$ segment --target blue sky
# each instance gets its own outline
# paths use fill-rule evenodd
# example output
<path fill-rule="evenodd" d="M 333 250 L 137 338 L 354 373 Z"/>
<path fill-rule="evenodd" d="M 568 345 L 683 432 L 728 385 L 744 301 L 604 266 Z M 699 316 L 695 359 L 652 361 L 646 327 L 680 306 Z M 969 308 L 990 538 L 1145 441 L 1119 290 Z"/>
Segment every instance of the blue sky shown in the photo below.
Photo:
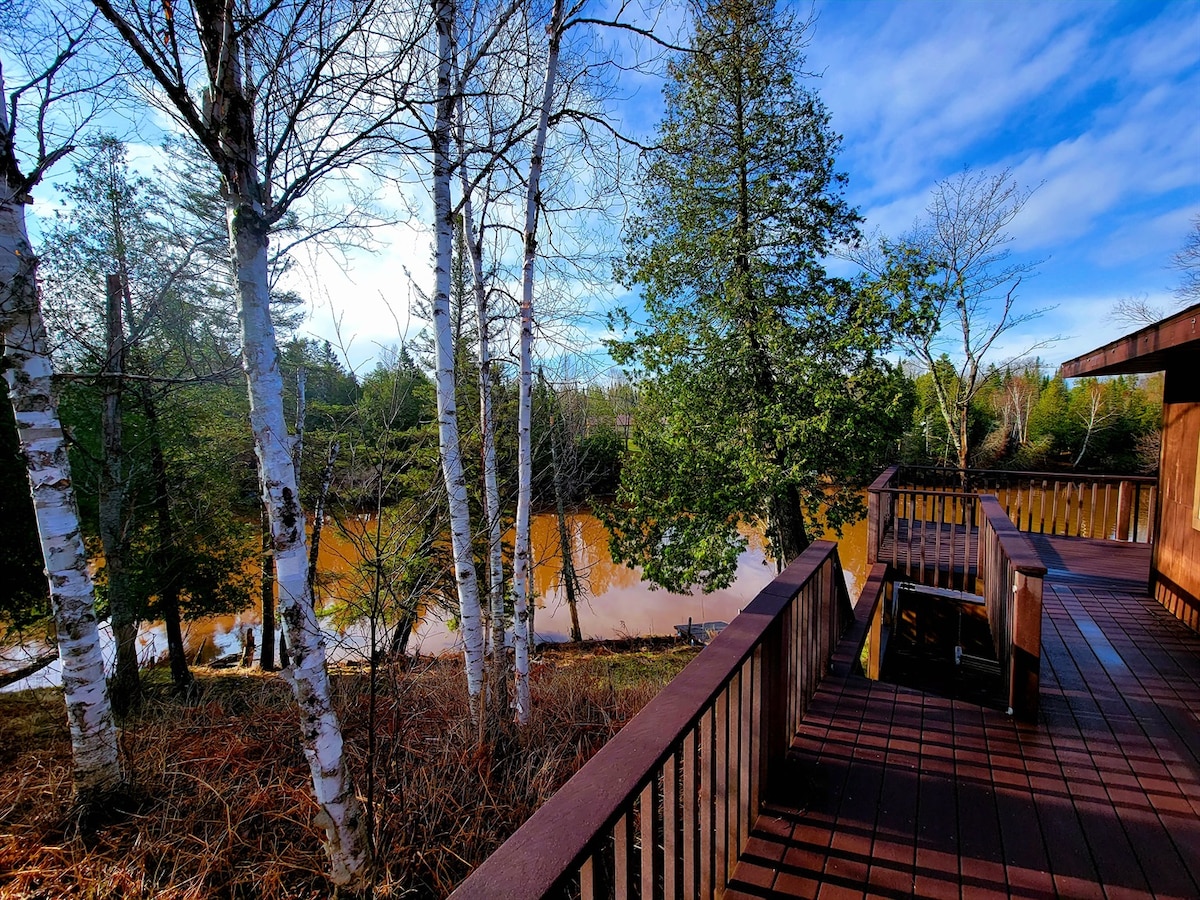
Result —
<path fill-rule="evenodd" d="M 1039 353 L 1054 365 L 1130 330 L 1108 318 L 1114 302 L 1143 295 L 1153 304 L 1170 306 L 1179 275 L 1169 264 L 1200 210 L 1200 0 L 1102 2 L 1098 0 L 821 0 L 805 65 L 844 140 L 838 166 L 849 175 L 848 198 L 867 218 L 867 227 L 898 236 L 923 212 L 934 184 L 969 167 L 994 173 L 1009 168 L 1020 184 L 1037 189 L 1013 227 L 1013 252 L 1023 260 L 1042 260 L 1037 276 L 1021 285 L 1019 311 L 1055 307 L 995 351 L 998 362 L 1051 334 L 1065 338 Z M 420 214 L 416 221 L 389 234 L 379 255 L 353 254 L 347 271 L 328 259 L 302 266 L 312 276 L 297 286 L 312 300 L 313 317 L 301 332 L 346 345 L 354 368 L 368 368 L 377 352 L 422 326 L 408 314 L 416 290 L 431 286 L 429 216 Z M 649 131 L 662 110 L 659 81 L 627 72 L 621 80 L 616 118 Z M 429 199 L 419 184 L 400 188 L 422 212 Z M 614 285 L 609 296 L 592 298 L 596 307 L 607 307 L 622 291 Z M 682 4 L 676 1 L 662 21 L 679 20 Z M 811 8 L 806 2 L 793 4 L 802 16 Z M 390 187 L 380 198 L 397 197 Z"/>
<path fill-rule="evenodd" d="M 1055 364 L 1121 335 L 1130 329 L 1107 318 L 1114 302 L 1144 295 L 1153 303 L 1171 305 L 1180 274 L 1169 266 L 1200 210 L 1200 2 L 967 2 L 827 0 L 817 6 L 818 18 L 807 54 L 808 68 L 821 76 L 814 82 L 844 140 L 839 167 L 850 175 L 849 198 L 875 227 L 890 235 L 902 232 L 923 212 L 933 185 L 968 166 L 996 173 L 1009 167 L 1020 185 L 1037 189 L 1013 227 L 1013 253 L 1023 259 L 1043 259 L 1037 277 L 1022 284 L 1019 301 L 1022 311 L 1055 306 L 997 352 L 1017 353 L 1037 336 L 1059 334 L 1065 338 L 1040 354 Z"/>

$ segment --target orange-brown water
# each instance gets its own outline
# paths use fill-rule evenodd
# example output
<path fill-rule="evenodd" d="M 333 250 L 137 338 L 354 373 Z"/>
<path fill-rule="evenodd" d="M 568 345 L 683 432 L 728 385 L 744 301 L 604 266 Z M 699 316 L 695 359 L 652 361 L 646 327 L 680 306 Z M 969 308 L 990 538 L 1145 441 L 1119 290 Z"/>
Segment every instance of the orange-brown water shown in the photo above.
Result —
<path fill-rule="evenodd" d="M 739 558 L 735 582 L 730 587 L 707 593 L 680 594 L 654 589 L 640 578 L 640 571 L 613 562 L 608 552 L 608 534 L 596 516 L 581 510 L 567 516 L 574 564 L 584 590 L 578 613 L 584 638 L 673 633 L 673 626 L 689 622 L 730 621 L 776 575 L 775 563 L 767 558 L 762 533 L 746 530 L 747 548 Z M 566 641 L 570 632 L 570 618 L 561 582 L 561 560 L 556 516 L 548 513 L 532 517 L 531 534 L 534 558 L 533 587 L 535 594 L 534 630 L 539 641 Z M 261 616 L 257 603 L 238 614 L 211 617 L 184 624 L 185 644 L 190 659 L 204 663 L 229 653 L 241 653 L 247 631 L 253 632 L 256 647 L 261 643 Z M 322 607 L 353 599 L 354 574 L 363 558 L 354 541 L 329 528 L 323 530 L 320 557 Z M 866 524 L 864 520 L 845 530 L 838 547 L 851 598 L 855 598 L 866 573 Z M 425 615 L 409 647 L 425 653 L 437 653 L 458 647 L 458 636 L 447 625 L 442 614 L 432 611 Z M 361 622 L 337 629 L 326 619 L 329 654 L 334 660 L 361 657 L 370 641 Z M 145 624 L 139 636 L 139 657 L 146 666 L 166 656 L 166 641 L 163 623 Z M 57 682 L 57 663 L 36 676 L 37 685 Z M 111 635 L 106 626 L 101 633 L 111 655 Z M 364 519 L 362 525 L 373 527 L 373 519 Z"/>
<path fill-rule="evenodd" d="M 567 515 L 574 564 L 584 592 L 579 612 L 582 633 L 588 638 L 672 633 L 674 626 L 689 621 L 729 621 L 775 576 L 775 563 L 766 556 L 764 539 L 758 531 L 746 530 L 747 547 L 739 559 L 735 583 L 727 588 L 708 593 L 679 594 L 655 589 L 641 580 L 640 571 L 613 562 L 608 550 L 608 534 L 598 519 L 583 509 Z M 531 537 L 534 558 L 533 587 L 535 594 L 534 629 L 539 640 L 566 640 L 570 630 L 570 619 L 561 580 L 561 557 L 556 516 L 548 513 L 532 516 Z M 245 628 L 257 629 L 261 619 L 257 607 L 237 615 L 212 617 L 187 626 L 187 646 L 193 655 L 205 644 L 201 657 L 204 661 L 241 648 Z M 351 599 L 352 574 L 362 558 L 353 543 L 330 528 L 323 532 L 320 561 L 323 583 L 320 593 L 323 606 Z M 866 521 L 847 528 L 838 544 L 851 598 L 856 596 L 866 572 Z M 441 616 L 431 611 L 420 624 L 413 643 L 424 652 L 439 652 L 454 647 L 458 641 Z M 354 655 L 367 642 L 360 629 L 350 626 L 332 643 L 331 656 Z M 165 651 L 165 641 L 160 627 L 147 629 L 142 635 L 147 654 Z"/>

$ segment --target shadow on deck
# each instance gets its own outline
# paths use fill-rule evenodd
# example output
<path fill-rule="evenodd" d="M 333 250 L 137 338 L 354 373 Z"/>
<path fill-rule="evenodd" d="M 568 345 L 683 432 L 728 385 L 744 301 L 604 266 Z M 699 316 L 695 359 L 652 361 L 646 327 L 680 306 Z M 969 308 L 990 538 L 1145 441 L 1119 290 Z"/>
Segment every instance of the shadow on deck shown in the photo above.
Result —
<path fill-rule="evenodd" d="M 791 746 L 791 798 L 768 798 L 725 897 L 1200 897 L 1200 640 L 1146 594 L 1147 546 L 1032 535 L 1048 569 L 1043 604 L 1041 707 L 1037 725 L 1024 725 L 997 711 L 853 675 L 868 615 L 856 609 L 857 627 L 840 643 L 832 672 L 823 680 Z"/>

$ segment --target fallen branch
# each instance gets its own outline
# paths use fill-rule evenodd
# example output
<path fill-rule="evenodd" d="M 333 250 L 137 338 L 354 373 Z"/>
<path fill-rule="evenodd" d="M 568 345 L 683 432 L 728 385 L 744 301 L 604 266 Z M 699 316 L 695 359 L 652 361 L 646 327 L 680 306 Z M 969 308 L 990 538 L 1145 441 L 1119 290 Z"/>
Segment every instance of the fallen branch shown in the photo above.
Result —
<path fill-rule="evenodd" d="M 35 658 L 28 664 L 18 669 L 0 674 L 0 689 L 35 674 L 58 659 L 57 650 L 50 650 Z"/>

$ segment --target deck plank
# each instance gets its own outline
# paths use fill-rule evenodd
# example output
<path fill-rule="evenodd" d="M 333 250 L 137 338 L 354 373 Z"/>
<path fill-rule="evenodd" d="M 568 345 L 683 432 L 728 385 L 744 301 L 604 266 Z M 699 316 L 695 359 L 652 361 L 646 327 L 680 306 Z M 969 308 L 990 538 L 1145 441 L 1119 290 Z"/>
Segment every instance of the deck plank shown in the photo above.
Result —
<path fill-rule="evenodd" d="M 1036 725 L 1020 724 L 999 711 L 866 679 L 851 672 L 865 617 L 839 647 L 834 664 L 793 742 L 792 759 L 803 783 L 776 796 L 754 829 L 757 853 L 738 862 L 731 896 L 777 897 L 1200 897 L 1200 640 L 1145 594 L 1150 551 L 1144 546 L 1032 535 L 1048 569 L 1044 599 L 1040 719 Z"/>

